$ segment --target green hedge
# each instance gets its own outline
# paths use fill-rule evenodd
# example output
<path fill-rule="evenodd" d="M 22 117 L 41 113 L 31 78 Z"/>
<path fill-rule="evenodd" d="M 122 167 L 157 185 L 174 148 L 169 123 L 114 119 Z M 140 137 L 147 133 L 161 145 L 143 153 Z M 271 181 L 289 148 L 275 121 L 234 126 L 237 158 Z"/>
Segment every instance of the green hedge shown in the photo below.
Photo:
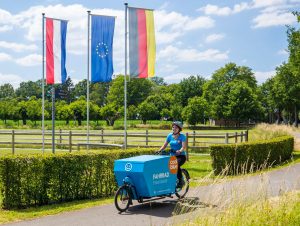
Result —
<path fill-rule="evenodd" d="M 112 195 L 116 188 L 116 184 L 113 172 L 113 168 L 114 160 L 144 154 L 148 154 L 153 153 L 153 150 L 145 149 L 137 149 L 124 151 L 116 150 L 104 151 L 100 153 L 77 154 L 35 155 L 6 156 L 0 158 L 0 189 L 2 197 L 2 207 L 6 209 L 17 208 L 22 208 L 35 205 L 43 205 L 52 203 L 56 203 L 74 200 L 98 198 Z"/>
<path fill-rule="evenodd" d="M 294 138 L 290 136 L 284 136 L 271 139 L 267 141 L 259 141 L 244 143 L 235 144 L 219 145 L 215 145 L 211 146 L 212 166 L 216 175 L 221 174 L 225 174 L 232 175 L 237 174 L 246 173 L 259 170 L 263 168 L 269 167 L 280 163 L 291 158 L 292 153 L 294 144 Z"/>

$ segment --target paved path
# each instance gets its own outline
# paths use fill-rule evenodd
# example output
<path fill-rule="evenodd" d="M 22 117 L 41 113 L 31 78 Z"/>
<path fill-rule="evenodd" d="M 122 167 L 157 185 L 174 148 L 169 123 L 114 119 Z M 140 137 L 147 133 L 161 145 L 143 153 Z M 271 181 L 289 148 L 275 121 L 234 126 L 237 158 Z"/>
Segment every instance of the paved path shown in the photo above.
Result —
<path fill-rule="evenodd" d="M 148 225 L 168 225 L 175 221 L 178 222 L 190 217 L 194 214 L 182 214 L 179 216 L 171 217 L 177 202 L 175 196 L 174 199 L 165 199 L 146 204 L 139 204 L 135 202 L 133 206 L 125 213 L 119 214 L 113 205 L 108 205 L 96 207 L 50 216 L 40 218 L 28 221 L 6 224 L 12 226 L 84 226 L 115 225 L 119 226 Z M 262 196 L 266 197 L 277 196 L 285 192 L 297 189 L 300 190 L 300 163 L 289 167 L 257 175 L 239 179 L 235 179 L 221 183 L 206 186 L 202 186 L 192 190 L 189 194 L 188 200 L 197 200 L 199 205 L 214 205 L 219 208 L 226 206 L 235 200 L 239 200 L 243 201 L 248 199 L 255 200 Z"/>

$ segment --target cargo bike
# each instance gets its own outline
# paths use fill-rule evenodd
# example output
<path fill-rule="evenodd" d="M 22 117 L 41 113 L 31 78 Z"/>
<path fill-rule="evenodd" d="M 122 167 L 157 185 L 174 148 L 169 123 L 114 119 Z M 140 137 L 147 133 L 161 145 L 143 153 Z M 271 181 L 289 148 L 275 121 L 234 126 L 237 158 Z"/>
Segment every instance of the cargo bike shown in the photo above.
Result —
<path fill-rule="evenodd" d="M 182 169 L 183 181 L 183 186 L 179 187 L 177 185 L 178 181 L 177 176 L 178 164 L 175 156 L 157 155 L 143 155 L 139 156 L 116 160 L 114 164 L 114 171 L 117 183 L 119 187 L 115 195 L 114 202 L 117 209 L 121 212 L 125 211 L 133 204 L 132 200 L 136 200 L 140 203 L 151 201 L 167 197 L 173 197 L 174 194 L 180 199 L 185 196 L 189 189 L 189 181 L 190 177 L 188 172 L 186 169 Z"/>

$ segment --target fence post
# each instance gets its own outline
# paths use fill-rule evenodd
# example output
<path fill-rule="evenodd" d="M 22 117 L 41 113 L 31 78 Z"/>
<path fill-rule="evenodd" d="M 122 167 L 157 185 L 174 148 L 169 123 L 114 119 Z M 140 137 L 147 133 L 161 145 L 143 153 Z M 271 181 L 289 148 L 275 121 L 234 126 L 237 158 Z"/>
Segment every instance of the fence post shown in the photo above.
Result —
<path fill-rule="evenodd" d="M 243 137 L 244 135 L 242 130 L 241 135 L 241 142 L 243 142 Z"/>
<path fill-rule="evenodd" d="M 186 149 L 187 161 L 189 161 L 189 157 L 188 146 L 189 142 L 188 144 L 189 135 L 190 134 L 186 133 Z"/>
<path fill-rule="evenodd" d="M 15 132 L 16 131 L 12 130 L 12 153 L 14 156 L 15 152 Z"/>
<path fill-rule="evenodd" d="M 60 129 L 59 132 L 59 140 L 61 146 L 62 143 L 62 129 Z"/>
<path fill-rule="evenodd" d="M 228 141 L 228 133 L 226 133 L 225 136 L 225 144 L 226 144 L 230 143 Z"/>
<path fill-rule="evenodd" d="M 72 132 L 70 129 L 69 134 L 69 151 L 71 154 L 72 150 Z"/>
<path fill-rule="evenodd" d="M 235 143 L 239 142 L 238 141 L 238 135 L 236 131 L 235 133 Z"/>
<path fill-rule="evenodd" d="M 245 133 L 245 142 L 248 142 L 248 130 L 246 130 Z"/>
<path fill-rule="evenodd" d="M 148 130 L 146 130 L 146 146 L 148 146 Z"/>
<path fill-rule="evenodd" d="M 195 129 L 193 132 L 193 147 L 195 147 Z"/>
<path fill-rule="evenodd" d="M 104 143 L 104 131 L 105 130 L 101 129 L 101 143 Z"/>

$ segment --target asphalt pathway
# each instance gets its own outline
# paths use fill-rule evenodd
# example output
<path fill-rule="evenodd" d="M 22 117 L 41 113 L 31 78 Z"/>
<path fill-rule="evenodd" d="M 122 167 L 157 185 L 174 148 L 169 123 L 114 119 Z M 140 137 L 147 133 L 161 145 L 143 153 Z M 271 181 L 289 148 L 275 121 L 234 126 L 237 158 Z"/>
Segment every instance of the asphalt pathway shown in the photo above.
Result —
<path fill-rule="evenodd" d="M 184 220 L 189 219 L 196 214 L 181 214 L 176 216 L 172 214 L 178 201 L 176 197 L 172 198 L 164 199 L 158 201 L 154 201 L 150 203 L 140 204 L 136 202 L 129 208 L 127 212 L 120 214 L 116 209 L 113 204 L 64 213 L 56 215 L 43 217 L 37 219 L 13 223 L 5 224 L 12 226 L 83 226 L 116 225 L 120 226 L 147 225 L 170 225 L 174 223 L 179 223 Z M 235 201 L 255 200 L 257 199 L 281 195 L 282 193 L 294 190 L 300 190 L 300 163 L 288 167 L 257 175 L 244 177 L 239 179 L 234 179 L 211 185 L 198 187 L 189 192 L 187 200 L 194 200 L 194 206 L 199 208 L 195 208 L 195 213 L 201 208 L 210 207 L 223 208 Z"/>

